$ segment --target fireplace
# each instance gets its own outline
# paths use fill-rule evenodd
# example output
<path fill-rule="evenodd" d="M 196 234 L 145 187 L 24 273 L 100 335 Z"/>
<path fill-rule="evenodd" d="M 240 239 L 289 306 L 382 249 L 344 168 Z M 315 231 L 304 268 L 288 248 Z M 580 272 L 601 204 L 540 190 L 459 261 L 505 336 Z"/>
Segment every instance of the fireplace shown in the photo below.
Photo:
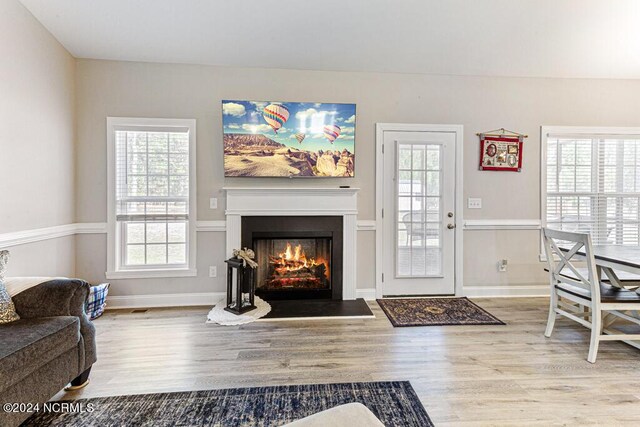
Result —
<path fill-rule="evenodd" d="M 253 216 L 242 218 L 242 229 L 241 234 L 242 246 L 252 248 L 255 252 L 258 265 L 255 276 L 256 294 L 267 300 L 288 299 L 342 299 L 343 218 L 335 216 Z"/>
<path fill-rule="evenodd" d="M 331 265 L 331 238 L 316 238 L 288 239 L 254 239 L 254 250 L 258 255 L 256 260 L 258 264 L 256 281 L 258 288 L 269 291 L 308 289 L 313 290 L 331 289 L 330 275 Z"/>

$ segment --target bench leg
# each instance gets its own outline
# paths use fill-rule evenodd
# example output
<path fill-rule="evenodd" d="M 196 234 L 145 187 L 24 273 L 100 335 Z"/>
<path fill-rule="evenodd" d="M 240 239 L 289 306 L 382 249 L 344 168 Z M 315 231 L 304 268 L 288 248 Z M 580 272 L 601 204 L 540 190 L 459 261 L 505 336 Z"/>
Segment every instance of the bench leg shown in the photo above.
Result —
<path fill-rule="evenodd" d="M 83 372 L 77 377 L 71 381 L 70 385 L 65 388 L 65 391 L 73 391 L 81 389 L 88 385 L 89 381 L 89 375 L 91 370 L 91 366 Z"/>
<path fill-rule="evenodd" d="M 558 296 L 553 287 L 551 290 L 549 310 L 547 326 L 544 335 L 548 338 L 551 336 L 554 326 L 557 315 L 555 310 L 558 305 Z"/>
<path fill-rule="evenodd" d="M 592 312 L 591 335 L 590 344 L 588 356 L 587 361 L 595 364 L 599 345 L 600 336 L 602 333 L 603 322 L 602 317 L 602 312 L 597 308 L 592 306 Z"/>

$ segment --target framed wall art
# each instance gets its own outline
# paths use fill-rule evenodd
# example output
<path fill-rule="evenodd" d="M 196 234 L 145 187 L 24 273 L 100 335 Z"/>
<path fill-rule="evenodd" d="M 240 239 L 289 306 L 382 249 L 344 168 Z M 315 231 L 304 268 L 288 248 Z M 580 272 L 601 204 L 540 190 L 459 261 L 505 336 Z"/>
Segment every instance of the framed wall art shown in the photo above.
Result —
<path fill-rule="evenodd" d="M 496 130 L 476 134 L 480 137 L 480 162 L 479 169 L 487 171 L 501 171 L 520 172 L 522 168 L 522 155 L 523 141 L 526 135 L 506 130 L 503 128 Z"/>

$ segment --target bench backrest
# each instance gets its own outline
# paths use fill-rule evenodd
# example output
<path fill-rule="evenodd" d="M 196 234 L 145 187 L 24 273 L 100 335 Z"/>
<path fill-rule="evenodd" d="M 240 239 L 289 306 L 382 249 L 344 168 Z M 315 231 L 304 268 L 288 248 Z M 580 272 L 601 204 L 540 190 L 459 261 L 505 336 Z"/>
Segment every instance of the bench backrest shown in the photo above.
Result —
<path fill-rule="evenodd" d="M 589 234 L 572 232 L 543 228 L 543 237 L 546 257 L 550 274 L 550 283 L 552 287 L 559 283 L 564 283 L 582 288 L 589 292 L 593 302 L 600 302 L 600 280 L 593 253 L 592 241 Z M 586 264 L 586 276 L 584 268 L 576 267 L 578 262 Z M 580 260 L 576 259 L 580 250 Z"/>

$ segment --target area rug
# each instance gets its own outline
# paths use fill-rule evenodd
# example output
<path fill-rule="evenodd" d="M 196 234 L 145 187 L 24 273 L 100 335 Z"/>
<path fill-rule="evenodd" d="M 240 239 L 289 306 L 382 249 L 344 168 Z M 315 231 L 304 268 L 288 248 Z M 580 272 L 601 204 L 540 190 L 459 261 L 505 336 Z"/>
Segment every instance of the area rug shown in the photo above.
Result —
<path fill-rule="evenodd" d="M 395 382 L 379 382 L 278 386 L 155 394 L 120 396 L 77 400 L 69 403 L 75 404 L 75 411 L 65 412 L 38 412 L 28 419 L 22 426 L 108 427 L 133 426 L 139 427 L 208 426 L 232 427 L 237 426 L 279 426 L 341 404 L 359 402 L 368 407 L 385 426 L 425 427 L 433 424 L 408 380 Z"/>
<path fill-rule="evenodd" d="M 377 299 L 378 303 L 391 322 L 395 327 L 418 326 L 470 325 L 505 325 L 500 320 L 466 298 L 413 298 L 391 299 Z"/>
<path fill-rule="evenodd" d="M 226 299 L 221 300 L 212 308 L 207 317 L 206 323 L 214 323 L 226 326 L 232 326 L 241 325 L 253 322 L 267 315 L 271 310 L 271 305 L 257 296 L 255 296 L 254 304 L 257 308 L 239 315 L 234 314 L 223 309 L 226 305 Z"/>

